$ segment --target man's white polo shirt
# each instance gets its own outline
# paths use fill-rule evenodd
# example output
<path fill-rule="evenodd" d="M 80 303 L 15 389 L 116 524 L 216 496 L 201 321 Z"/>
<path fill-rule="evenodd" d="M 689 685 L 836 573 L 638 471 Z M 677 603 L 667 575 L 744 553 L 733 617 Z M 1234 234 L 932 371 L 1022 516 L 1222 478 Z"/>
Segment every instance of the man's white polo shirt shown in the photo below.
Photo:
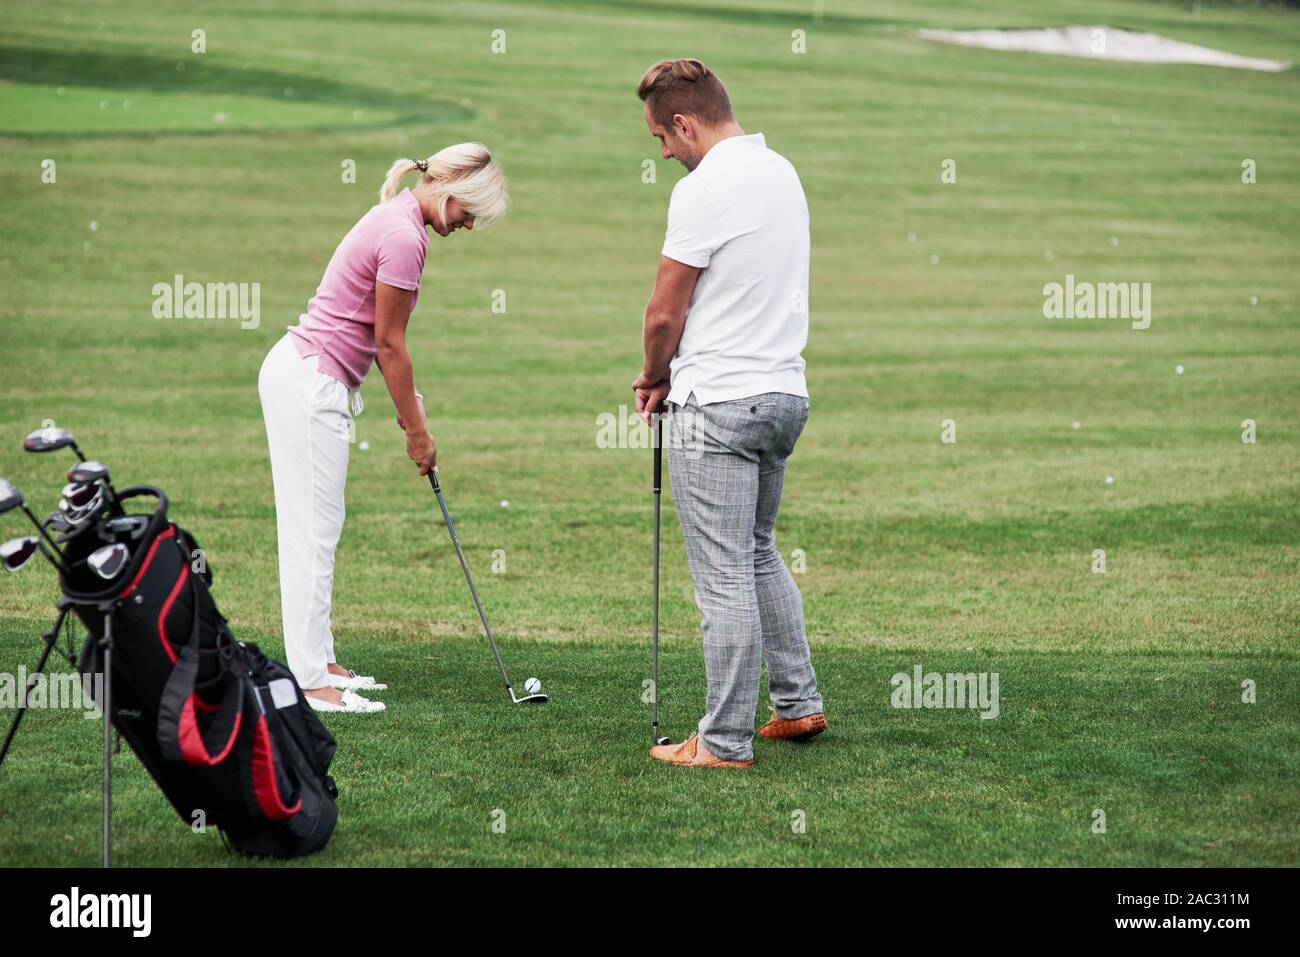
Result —
<path fill-rule="evenodd" d="M 726 138 L 713 146 L 694 170 L 676 184 L 671 197 L 663 255 L 702 270 L 690 302 L 684 332 L 671 366 L 670 402 L 684 404 L 692 391 L 701 405 L 775 391 L 807 397 L 802 351 L 808 336 L 809 215 L 798 173 L 786 159 L 766 147 L 762 133 Z"/>

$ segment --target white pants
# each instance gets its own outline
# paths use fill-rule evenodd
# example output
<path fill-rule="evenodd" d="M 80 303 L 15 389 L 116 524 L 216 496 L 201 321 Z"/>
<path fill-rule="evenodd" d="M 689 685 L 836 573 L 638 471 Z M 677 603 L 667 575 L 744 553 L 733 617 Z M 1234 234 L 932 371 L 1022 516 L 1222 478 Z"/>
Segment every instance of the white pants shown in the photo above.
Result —
<path fill-rule="evenodd" d="M 344 491 L 353 425 L 348 389 L 337 379 L 317 371 L 318 357 L 301 358 L 288 334 L 270 350 L 261 368 L 258 384 L 270 450 L 276 510 L 283 635 L 289 666 L 301 687 L 308 689 L 327 685 L 328 664 L 335 662 L 334 639 L 331 629 L 331 603 L 335 552 L 345 518 Z"/>

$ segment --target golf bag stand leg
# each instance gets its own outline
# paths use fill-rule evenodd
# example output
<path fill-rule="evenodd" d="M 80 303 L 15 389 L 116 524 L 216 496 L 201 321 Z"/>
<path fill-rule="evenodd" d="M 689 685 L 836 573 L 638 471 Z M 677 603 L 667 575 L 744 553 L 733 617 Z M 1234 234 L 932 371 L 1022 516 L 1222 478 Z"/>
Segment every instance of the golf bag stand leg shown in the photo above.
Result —
<path fill-rule="evenodd" d="M 9 752 L 20 723 L 27 709 L 28 698 L 39 676 L 43 673 L 71 607 L 70 604 L 60 601 L 59 612 L 53 627 L 42 635 L 45 644 L 35 669 L 30 675 L 21 700 L 0 748 L 0 766 Z"/>
<path fill-rule="evenodd" d="M 104 725 L 103 748 L 103 868 L 111 868 L 112 769 L 112 666 L 113 638 L 112 629 L 115 600 L 98 606 L 103 613 L 104 632 L 101 644 L 104 650 L 103 659 L 104 673 L 101 680 L 103 700 L 102 709 Z"/>
<path fill-rule="evenodd" d="M 655 424 L 653 439 L 653 484 L 654 506 L 653 533 L 653 590 L 652 613 L 652 745 L 671 743 L 668 737 L 659 735 L 659 604 L 660 582 L 660 545 L 663 435 L 663 416 L 666 412 L 667 406 L 666 402 L 653 413 Z"/>

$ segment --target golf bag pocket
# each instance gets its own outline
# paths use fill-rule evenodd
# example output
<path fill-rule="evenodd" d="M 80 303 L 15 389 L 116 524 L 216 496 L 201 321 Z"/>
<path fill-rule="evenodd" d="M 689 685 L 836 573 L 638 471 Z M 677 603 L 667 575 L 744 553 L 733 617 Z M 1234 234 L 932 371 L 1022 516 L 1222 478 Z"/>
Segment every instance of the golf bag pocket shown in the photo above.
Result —
<path fill-rule="evenodd" d="M 198 680 L 204 616 L 200 613 L 193 618 L 189 640 L 179 651 L 159 703 L 157 727 L 160 750 L 169 761 L 191 765 L 216 788 L 237 789 L 243 812 L 222 825 L 234 846 L 248 853 L 293 856 L 319 849 L 331 834 L 336 820 L 335 787 L 327 772 L 336 745 L 333 738 L 309 708 L 289 670 L 265 657 L 256 645 L 236 643 L 223 620 L 218 622 L 215 646 L 221 671 L 218 681 L 208 683 L 209 694 L 202 697 Z M 200 612 L 206 606 L 207 588 L 192 571 L 191 580 Z"/>
<path fill-rule="evenodd" d="M 250 699 L 254 706 L 250 760 L 243 762 L 245 787 L 260 815 L 269 823 L 280 825 L 273 831 L 280 847 L 291 848 L 294 855 L 314 852 L 328 840 L 337 819 L 337 789 L 328 771 L 337 743 L 307 703 L 301 689 L 287 668 L 263 655 L 257 645 L 249 644 L 240 647 L 246 671 Z M 231 837 L 250 853 L 278 853 L 258 850 L 261 835 Z"/>

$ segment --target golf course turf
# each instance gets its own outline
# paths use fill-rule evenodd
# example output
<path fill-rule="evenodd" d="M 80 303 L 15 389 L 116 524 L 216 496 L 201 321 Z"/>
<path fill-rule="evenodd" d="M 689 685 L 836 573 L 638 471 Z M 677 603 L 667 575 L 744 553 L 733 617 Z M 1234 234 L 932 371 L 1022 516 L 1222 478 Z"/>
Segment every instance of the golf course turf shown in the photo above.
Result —
<path fill-rule="evenodd" d="M 1 474 L 21 487 L 38 516 L 54 509 L 71 455 L 24 456 L 21 437 L 47 420 L 69 429 L 119 484 L 159 484 L 215 570 L 214 595 L 236 634 L 282 660 L 272 484 L 255 380 L 265 353 L 304 309 L 337 242 L 372 203 L 391 161 L 473 138 L 489 145 L 508 174 L 514 209 L 498 228 L 431 240 L 409 346 L 438 447 L 442 488 L 514 683 L 540 677 L 550 704 L 514 707 L 502 686 L 428 483 L 413 472 L 378 370 L 368 379 L 352 452 L 332 618 L 341 663 L 389 683 L 382 716 L 325 715 L 338 740 L 339 830 L 322 854 L 289 865 L 1300 865 L 1300 333 L 1300 74 L 1102 62 L 941 46 L 916 37 L 916 29 L 1109 24 L 1259 57 L 1300 60 L 1300 15 L 1271 9 L 1149 2 L 945 4 L 800 2 L 351 3 L 317 0 L 196 13 L 185 3 L 12 5 L 0 34 L 0 209 Z M 752 770 L 717 773 L 649 761 L 651 456 L 627 409 L 671 188 L 683 173 L 646 132 L 634 86 L 652 61 L 695 55 L 726 81 L 738 119 L 799 170 L 812 214 L 808 426 L 790 463 L 776 544 L 797 573 L 830 730 L 806 745 L 757 741 Z M 92 865 L 99 860 L 99 724 L 72 710 L 30 712 L 0 773 L 0 865 Z M 114 854 L 118 865 L 257 865 L 181 823 L 132 754 L 115 758 Z M 704 680 L 698 623 L 668 479 L 664 493 L 663 731 L 680 741 L 703 713 Z M 47 566 L 0 578 L 0 673 L 33 667 L 59 590 Z M 1044 319 L 1044 285 L 1077 281 L 1152 284 L 1150 328 L 1124 320 Z M 157 318 L 154 288 L 183 282 L 259 283 L 258 320 Z M 892 675 L 998 673 L 999 710 L 894 708 Z M 6 514 L 3 539 L 31 531 Z"/>

